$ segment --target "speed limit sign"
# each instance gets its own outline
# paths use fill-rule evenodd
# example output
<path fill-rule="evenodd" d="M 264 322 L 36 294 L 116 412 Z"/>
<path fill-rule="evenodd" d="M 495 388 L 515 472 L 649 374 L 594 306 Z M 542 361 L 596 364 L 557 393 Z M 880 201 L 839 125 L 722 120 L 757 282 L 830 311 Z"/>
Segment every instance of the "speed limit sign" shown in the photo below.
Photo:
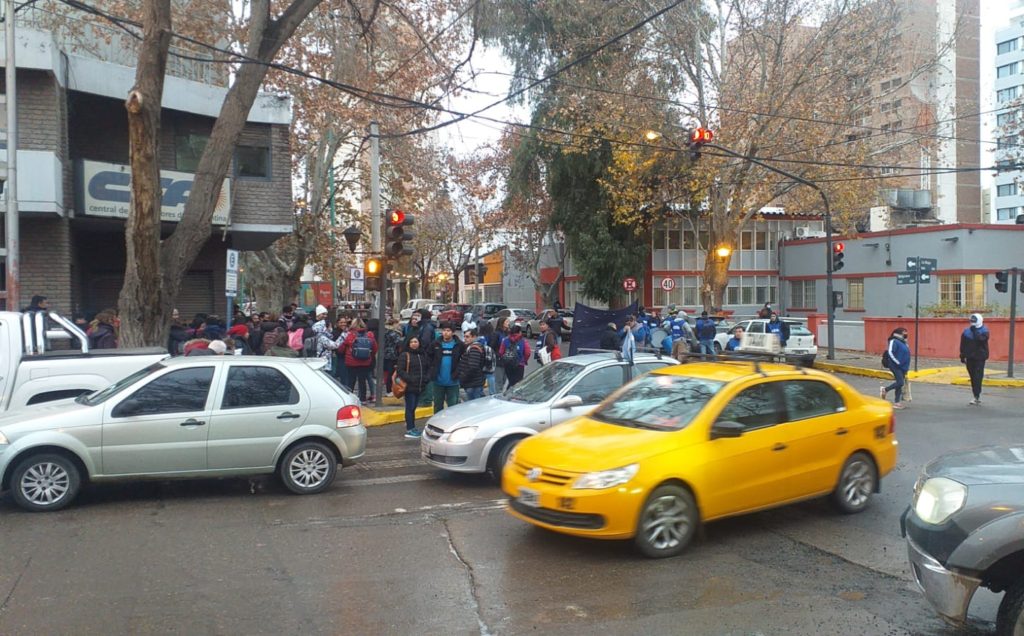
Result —
<path fill-rule="evenodd" d="M 672 291 L 675 287 L 675 279 L 668 277 L 663 277 L 660 284 L 661 289 L 667 292 Z"/>

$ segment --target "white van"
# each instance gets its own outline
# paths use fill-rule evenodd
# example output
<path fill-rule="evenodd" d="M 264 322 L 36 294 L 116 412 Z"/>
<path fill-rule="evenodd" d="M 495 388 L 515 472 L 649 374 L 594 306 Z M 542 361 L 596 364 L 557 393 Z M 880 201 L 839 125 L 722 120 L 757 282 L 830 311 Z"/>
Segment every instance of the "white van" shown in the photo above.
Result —
<path fill-rule="evenodd" d="M 400 319 L 403 321 L 408 321 L 413 313 L 422 309 L 430 309 L 432 304 L 437 304 L 436 299 L 411 299 L 400 312 Z"/>

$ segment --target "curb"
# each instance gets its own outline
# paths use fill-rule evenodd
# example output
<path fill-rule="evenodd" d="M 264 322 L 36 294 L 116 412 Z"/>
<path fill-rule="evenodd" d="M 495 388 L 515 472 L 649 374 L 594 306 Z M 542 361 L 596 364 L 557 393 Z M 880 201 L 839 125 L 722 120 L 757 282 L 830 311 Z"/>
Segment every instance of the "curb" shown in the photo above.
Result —
<path fill-rule="evenodd" d="M 362 421 L 364 426 L 368 427 L 376 427 L 400 423 L 404 423 L 405 419 L 404 409 L 387 409 L 377 410 L 363 405 L 362 410 Z M 417 419 L 431 416 L 433 413 L 433 406 L 417 407 L 416 414 Z"/>
<path fill-rule="evenodd" d="M 815 361 L 813 367 L 820 370 L 829 371 L 835 373 L 841 373 L 881 379 L 891 379 L 892 375 L 887 371 L 883 371 L 848 365 L 826 362 Z"/>
<path fill-rule="evenodd" d="M 983 381 L 983 386 L 991 387 L 1014 388 L 1024 388 L 1024 379 L 998 378 L 985 378 Z M 970 378 L 957 378 L 951 381 L 951 384 L 961 386 L 970 386 Z"/>

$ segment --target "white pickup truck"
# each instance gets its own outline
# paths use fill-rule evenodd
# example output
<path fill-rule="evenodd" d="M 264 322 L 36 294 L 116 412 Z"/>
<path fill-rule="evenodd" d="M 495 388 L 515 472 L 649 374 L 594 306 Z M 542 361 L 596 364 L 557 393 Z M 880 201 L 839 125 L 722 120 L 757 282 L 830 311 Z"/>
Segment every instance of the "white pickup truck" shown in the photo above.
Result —
<path fill-rule="evenodd" d="M 58 314 L 39 312 L 30 313 L 0 312 L 0 413 L 25 406 L 73 397 L 103 388 L 168 356 L 165 348 L 89 350 L 88 337 L 75 324 Z"/>

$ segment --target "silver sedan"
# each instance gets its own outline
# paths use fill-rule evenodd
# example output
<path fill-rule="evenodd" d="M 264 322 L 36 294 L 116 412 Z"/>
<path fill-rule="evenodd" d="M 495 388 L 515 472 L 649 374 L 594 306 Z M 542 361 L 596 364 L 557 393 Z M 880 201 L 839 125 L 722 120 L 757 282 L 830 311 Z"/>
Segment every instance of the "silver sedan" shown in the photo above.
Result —
<path fill-rule="evenodd" d="M 421 440 L 421 455 L 428 464 L 449 471 L 468 473 L 490 472 L 497 479 L 510 453 L 518 441 L 573 417 L 587 413 L 610 394 L 637 376 L 652 370 L 676 364 L 674 359 L 647 354 L 638 354 L 631 368 L 616 352 L 590 353 L 564 358 L 546 365 L 504 393 L 459 404 L 445 409 L 428 419 Z"/>
<path fill-rule="evenodd" d="M 314 494 L 331 486 L 340 465 L 350 465 L 365 453 L 366 437 L 359 400 L 323 370 L 323 360 L 238 356 L 165 359 L 100 391 L 73 399 L 13 411 L 0 419 L 0 487 L 9 490 L 16 504 L 30 511 L 54 511 L 69 505 L 84 483 L 152 477 L 163 478 L 217 477 L 278 473 L 286 488 L 297 494 Z"/>

